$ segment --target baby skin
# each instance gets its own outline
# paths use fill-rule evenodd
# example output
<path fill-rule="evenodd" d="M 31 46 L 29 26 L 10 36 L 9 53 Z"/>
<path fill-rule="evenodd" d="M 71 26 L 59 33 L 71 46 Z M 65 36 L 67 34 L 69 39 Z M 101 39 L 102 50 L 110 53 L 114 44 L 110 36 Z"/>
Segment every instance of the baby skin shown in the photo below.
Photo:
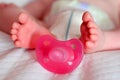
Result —
<path fill-rule="evenodd" d="M 0 4 L 0 16 L 4 16 L 0 18 L 0 30 L 4 31 L 5 32 L 10 34 L 13 41 L 16 47 L 20 47 L 29 49 L 34 48 L 35 48 L 37 40 L 43 35 L 49 35 L 55 37 L 48 31 L 50 30 L 45 27 L 48 26 L 41 21 L 35 18 L 31 15 L 30 16 L 29 12 L 23 10 L 12 4 L 2 4 L 4 3 Z M 120 47 L 120 43 L 117 43 L 111 44 L 111 40 L 113 42 L 119 42 L 120 38 L 116 37 L 120 35 L 120 31 L 117 29 L 118 30 L 106 31 L 102 31 L 95 23 L 92 17 L 89 12 L 85 12 L 83 15 L 82 19 L 83 21 L 81 25 L 81 31 L 82 35 L 80 39 L 83 43 L 84 45 L 85 53 L 90 53 L 103 50 L 115 49 L 119 49 Z M 3 25 L 7 26 L 8 30 L 7 31 Z M 8 21 L 7 23 L 6 25 L 6 21 Z M 111 37 L 113 38 L 115 39 L 111 39 Z M 13 13 L 15 14 L 12 14 Z"/>

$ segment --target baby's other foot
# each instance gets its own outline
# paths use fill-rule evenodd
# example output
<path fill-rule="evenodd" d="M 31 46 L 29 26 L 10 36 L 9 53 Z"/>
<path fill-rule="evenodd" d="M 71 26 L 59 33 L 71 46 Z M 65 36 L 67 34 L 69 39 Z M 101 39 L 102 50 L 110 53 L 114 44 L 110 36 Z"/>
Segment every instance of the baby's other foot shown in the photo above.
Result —
<path fill-rule="evenodd" d="M 16 6 L 14 4 L 10 3 L 8 4 L 4 3 L 0 3 L 0 8 L 4 8 L 12 6 Z"/>
<path fill-rule="evenodd" d="M 10 3 L 8 4 L 4 3 L 0 3 L 0 29 L 4 32 L 10 34 L 11 27 L 14 21 L 17 21 L 18 15 L 19 15 L 22 10 L 23 12 L 23 10 L 14 4 Z"/>
<path fill-rule="evenodd" d="M 81 25 L 81 35 L 82 33 L 81 37 L 82 38 L 80 38 L 84 45 L 85 51 L 85 53 L 90 53 L 95 52 L 101 50 L 104 43 L 103 44 L 104 40 L 104 36 L 103 33 L 99 27 L 97 26 L 93 20 L 93 19 L 90 14 L 89 12 L 86 12 L 84 13 L 82 18 L 83 22 Z"/>
<path fill-rule="evenodd" d="M 8 5 L 4 3 L 0 3 L 0 8 L 3 8 L 7 6 Z"/>
<path fill-rule="evenodd" d="M 22 13 L 19 15 L 18 22 L 14 22 L 12 26 L 11 33 L 12 40 L 13 40 L 16 47 L 29 48 L 35 48 L 36 47 L 36 43 L 40 36 L 43 35 L 48 34 L 49 35 L 50 34 L 46 28 L 44 28 L 44 27 L 40 22 L 38 25 L 37 21 L 36 23 L 34 19 L 31 18 L 33 17 L 31 17 L 26 13 Z"/>

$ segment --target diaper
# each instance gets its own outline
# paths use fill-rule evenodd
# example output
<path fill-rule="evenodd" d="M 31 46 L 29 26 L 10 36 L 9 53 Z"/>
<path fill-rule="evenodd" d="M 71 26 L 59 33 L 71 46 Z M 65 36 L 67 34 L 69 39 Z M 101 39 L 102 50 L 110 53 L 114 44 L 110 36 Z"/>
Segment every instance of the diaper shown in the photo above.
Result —
<path fill-rule="evenodd" d="M 79 38 L 81 34 L 80 31 L 80 26 L 82 22 L 82 16 L 85 11 L 89 11 L 92 15 L 94 19 L 94 20 L 98 26 L 102 29 L 112 29 L 114 26 L 113 22 L 111 21 L 109 17 L 106 13 L 99 9 L 94 6 L 84 3 L 80 3 L 76 1 L 78 0 L 69 1 L 65 0 L 61 0 L 54 2 L 54 3 L 52 7 L 51 11 L 45 20 L 51 27 L 50 30 L 57 38 L 57 39 L 64 40 L 68 40 L 72 38 Z"/>

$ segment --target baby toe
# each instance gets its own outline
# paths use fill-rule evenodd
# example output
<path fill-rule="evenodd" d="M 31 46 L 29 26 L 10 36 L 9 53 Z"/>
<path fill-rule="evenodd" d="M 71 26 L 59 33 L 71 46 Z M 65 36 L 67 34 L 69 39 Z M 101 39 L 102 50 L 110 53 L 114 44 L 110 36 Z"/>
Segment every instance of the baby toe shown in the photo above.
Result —
<path fill-rule="evenodd" d="M 90 39 L 93 41 L 96 41 L 98 39 L 97 35 L 90 35 Z"/>
<path fill-rule="evenodd" d="M 20 41 L 16 41 L 15 44 L 16 47 L 20 47 L 20 43 L 22 43 Z"/>
<path fill-rule="evenodd" d="M 12 26 L 13 29 L 19 29 L 20 25 L 19 23 L 15 22 L 14 22 Z"/>
<path fill-rule="evenodd" d="M 27 22 L 28 19 L 28 15 L 25 13 L 21 13 L 19 16 L 19 22 L 23 24 Z"/>
<path fill-rule="evenodd" d="M 94 21 L 89 21 L 87 25 L 89 29 L 90 28 L 96 28 L 97 26 Z"/>
<path fill-rule="evenodd" d="M 93 19 L 90 13 L 89 12 L 85 12 L 83 15 L 82 20 L 85 22 L 89 21 L 93 21 Z"/>
<path fill-rule="evenodd" d="M 90 29 L 89 30 L 90 35 L 97 34 L 98 33 L 97 30 L 98 29 L 92 28 Z"/>
<path fill-rule="evenodd" d="M 94 47 L 94 43 L 91 41 L 87 41 L 86 43 L 86 47 L 89 48 L 90 48 Z"/>
<path fill-rule="evenodd" d="M 13 41 L 17 40 L 17 36 L 16 35 L 12 35 L 11 37 Z"/>
<path fill-rule="evenodd" d="M 17 34 L 18 31 L 16 29 L 12 29 L 10 33 L 13 34 L 11 35 Z"/>

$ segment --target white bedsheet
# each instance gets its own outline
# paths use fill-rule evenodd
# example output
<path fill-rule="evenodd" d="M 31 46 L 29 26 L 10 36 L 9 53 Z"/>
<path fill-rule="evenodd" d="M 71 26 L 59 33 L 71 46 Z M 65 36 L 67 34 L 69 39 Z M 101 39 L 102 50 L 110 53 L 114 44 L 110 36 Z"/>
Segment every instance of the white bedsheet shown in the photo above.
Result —
<path fill-rule="evenodd" d="M 108 51 L 101 52 L 90 54 L 85 54 L 84 58 L 82 61 L 82 62 L 72 73 L 63 75 L 54 74 L 45 70 L 40 64 L 36 61 L 35 50 L 27 50 L 20 48 L 15 48 L 13 44 L 13 43 L 8 35 L 4 33 L 0 32 L 0 80 L 120 80 L 120 50 Z M 30 0 L 0 0 L 0 2 L 13 2 L 20 6 L 21 6 L 28 2 Z"/>

